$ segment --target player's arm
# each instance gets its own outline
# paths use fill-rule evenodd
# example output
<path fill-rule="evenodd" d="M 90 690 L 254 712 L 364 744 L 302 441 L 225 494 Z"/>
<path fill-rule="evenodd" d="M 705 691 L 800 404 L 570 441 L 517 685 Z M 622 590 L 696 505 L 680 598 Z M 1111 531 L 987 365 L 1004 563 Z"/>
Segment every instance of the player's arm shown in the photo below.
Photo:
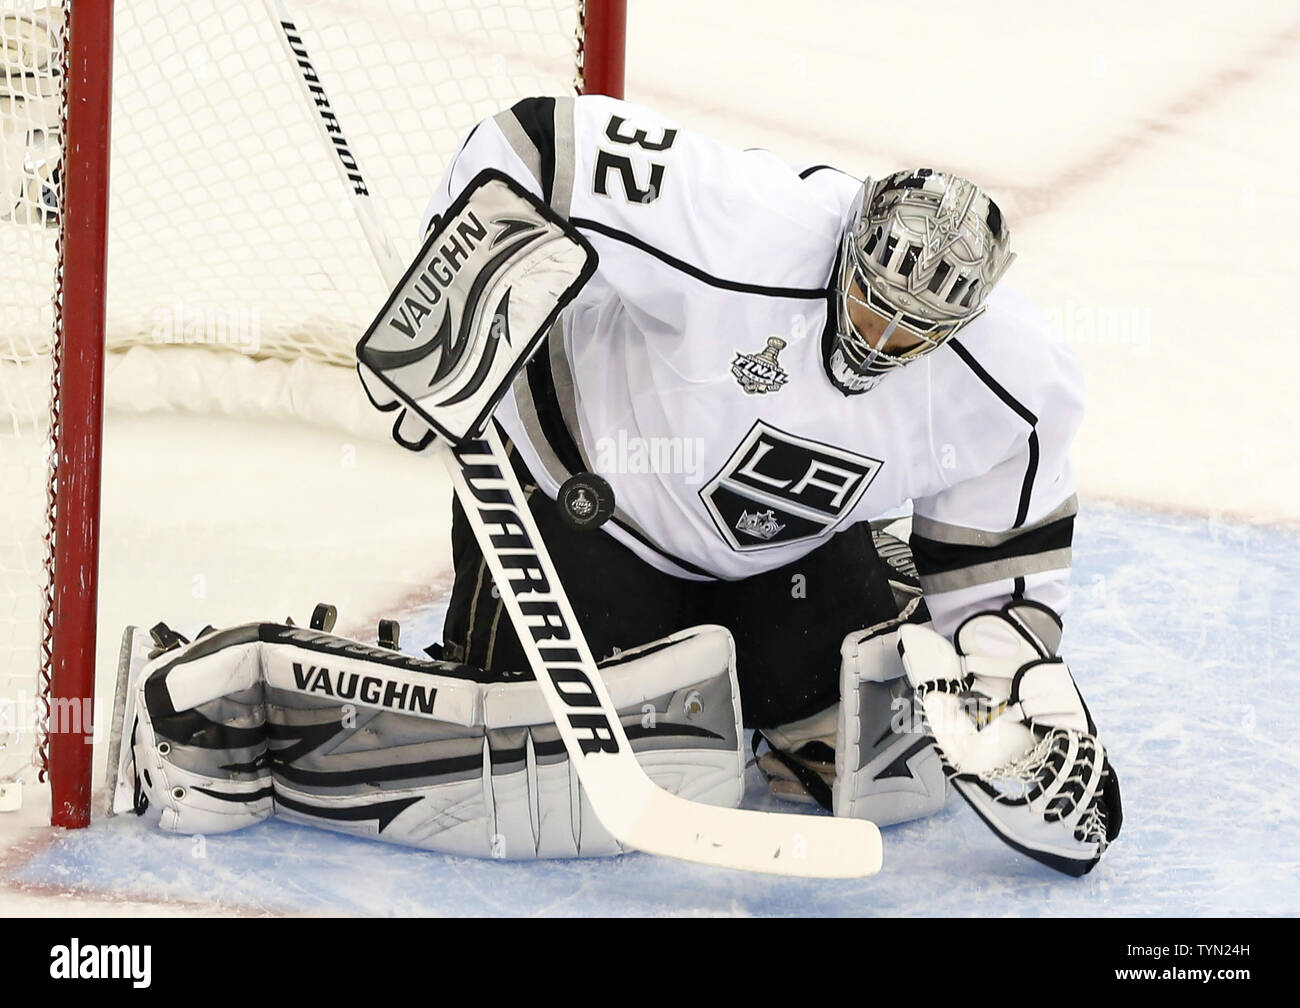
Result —
<path fill-rule="evenodd" d="M 969 347 L 960 336 L 950 343 L 956 359 L 947 394 L 961 403 L 937 407 L 931 419 L 938 473 L 947 483 L 939 492 L 915 499 L 909 544 L 936 631 L 950 636 L 965 618 L 1021 598 L 1039 602 L 1061 617 L 1069 604 L 1071 550 L 1077 503 L 1070 451 L 1083 417 L 1082 380 L 1074 355 L 1040 331 L 1032 316 L 1003 311 L 998 343 L 975 339 Z"/>
<path fill-rule="evenodd" d="M 1068 463 L 1043 480 L 1052 489 L 1041 491 L 1035 501 L 1028 486 L 1036 481 L 1030 467 L 1044 461 L 1042 449 L 1025 440 L 1016 456 L 1000 464 L 985 476 L 950 488 L 941 495 L 915 501 L 909 543 L 930 613 L 938 631 L 949 636 L 966 617 L 981 611 L 999 608 L 1013 599 L 1033 599 L 1063 617 L 1069 605 L 1072 537 L 1077 504 Z M 1030 498 L 1030 506 L 1022 508 L 1022 498 Z"/>
<path fill-rule="evenodd" d="M 423 220 L 426 228 L 479 172 L 489 168 L 510 175 L 584 236 L 600 255 L 600 268 L 587 296 L 603 300 L 614 295 L 643 331 L 682 331 L 690 325 L 682 287 L 704 282 L 818 298 L 824 296 L 825 266 L 818 256 L 789 250 L 792 240 L 804 241 L 809 248 L 833 248 L 842 223 L 842 201 L 834 186 L 805 182 L 793 168 L 768 153 L 735 149 L 683 127 L 652 109 L 602 95 L 525 99 L 474 126 L 435 190 Z M 752 255 L 763 249 L 783 249 L 782 255 Z"/>
<path fill-rule="evenodd" d="M 926 724 L 957 789 L 1004 842 L 1065 873 L 1079 875 L 1091 870 L 1119 831 L 1122 817 L 1118 780 L 1061 650 L 1062 618 L 1068 603 L 1072 535 L 1077 506 L 1068 450 L 1081 416 L 1080 384 L 1072 356 L 1049 349 L 1037 363 L 1037 377 L 1013 389 L 1000 384 L 963 345 L 954 347 L 997 404 L 1023 425 L 1003 459 L 983 472 L 916 502 L 910 545 L 935 627 L 905 626 L 899 632 L 899 650 Z"/>
<path fill-rule="evenodd" d="M 425 229 L 481 170 L 492 169 L 511 176 L 560 216 L 580 218 L 593 229 L 616 231 L 652 243 L 676 234 L 680 242 L 682 204 L 696 174 L 679 165 L 682 147 L 711 143 L 693 134 L 688 142 L 673 125 L 649 109 L 604 96 L 528 97 L 476 124 L 466 136 L 434 192 L 424 217 Z"/>
<path fill-rule="evenodd" d="M 466 137 L 439 184 L 423 218 L 423 246 L 358 346 L 359 374 L 368 397 L 379 410 L 396 413 L 392 436 L 401 446 L 423 452 L 439 437 L 457 444 L 482 428 L 514 379 L 546 337 L 559 314 L 593 278 L 598 259 L 595 249 L 569 218 L 575 198 L 602 220 L 583 220 L 586 230 L 626 225 L 616 208 L 600 214 L 607 200 L 590 201 L 615 178 L 623 180 L 624 196 L 635 191 L 631 167 L 601 151 L 591 158 L 591 130 L 604 121 L 603 142 L 655 150 L 671 146 L 675 130 L 663 128 L 656 142 L 642 129 L 623 128 L 632 109 L 613 99 L 528 98 L 476 125 Z M 645 275 L 645 270 L 602 268 L 601 296 L 609 293 L 611 275 Z M 648 177 L 662 180 L 662 165 L 652 167 Z M 641 282 L 641 295 L 664 281 Z"/>
<path fill-rule="evenodd" d="M 538 97 L 523 99 L 515 105 L 477 123 L 466 135 L 434 191 L 421 222 L 421 234 L 427 233 L 432 225 L 461 194 L 467 185 L 484 170 L 494 170 L 506 174 L 548 206 L 553 205 L 555 160 L 554 137 L 558 103 L 562 122 L 565 108 L 574 100 Z M 550 155 L 544 159 L 540 147 L 549 147 Z M 572 158 L 571 151 L 560 155 Z"/>

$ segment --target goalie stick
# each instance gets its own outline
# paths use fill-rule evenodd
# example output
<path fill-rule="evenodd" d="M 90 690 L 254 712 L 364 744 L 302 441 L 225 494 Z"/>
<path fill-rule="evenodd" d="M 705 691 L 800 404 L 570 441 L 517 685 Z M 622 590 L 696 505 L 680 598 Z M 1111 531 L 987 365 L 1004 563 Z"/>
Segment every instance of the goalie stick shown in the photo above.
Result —
<path fill-rule="evenodd" d="M 454 449 L 440 437 L 432 448 L 445 465 L 581 783 L 600 822 L 624 847 L 707 865 L 789 876 L 835 878 L 861 877 L 876 873 L 881 865 L 881 838 L 875 824 L 862 820 L 751 811 L 711 806 L 676 797 L 652 782 L 636 760 L 626 736 L 495 429 L 490 421 L 481 436 Z M 404 266 L 376 214 L 370 192 L 284 0 L 265 0 L 306 102 L 335 164 L 379 269 L 391 290 L 403 278 Z M 520 532 L 512 536 L 512 564 L 524 559 L 541 572 L 521 602 L 482 514 L 489 503 L 494 525 L 504 513 Z M 545 621 L 544 647 L 535 640 L 522 606 Z"/>

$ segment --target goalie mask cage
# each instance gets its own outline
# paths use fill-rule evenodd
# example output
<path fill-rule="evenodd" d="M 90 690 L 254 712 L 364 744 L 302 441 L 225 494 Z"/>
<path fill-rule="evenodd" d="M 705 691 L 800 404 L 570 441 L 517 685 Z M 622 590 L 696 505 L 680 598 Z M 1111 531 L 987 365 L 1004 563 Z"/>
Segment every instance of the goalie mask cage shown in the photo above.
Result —
<path fill-rule="evenodd" d="M 54 825 L 80 827 L 89 822 L 92 784 L 91 717 L 95 676 L 101 423 L 104 408 L 167 409 L 174 370 L 190 373 L 182 408 L 201 411 L 205 394 L 234 415 L 282 413 L 313 422 L 323 414 L 302 391 L 319 375 L 352 369 L 353 346 L 387 293 L 297 88 L 271 12 L 261 0 L 64 0 L 0 0 L 0 422 L 0 806 L 14 804 L 23 786 L 49 779 Z M 293 0 L 287 6 L 392 234 L 410 240 L 402 255 L 414 253 L 420 216 L 457 143 L 473 123 L 529 95 L 622 92 L 626 0 Z M 251 371 L 277 368 L 275 404 Z M 342 425 L 335 402 L 327 422 Z"/>

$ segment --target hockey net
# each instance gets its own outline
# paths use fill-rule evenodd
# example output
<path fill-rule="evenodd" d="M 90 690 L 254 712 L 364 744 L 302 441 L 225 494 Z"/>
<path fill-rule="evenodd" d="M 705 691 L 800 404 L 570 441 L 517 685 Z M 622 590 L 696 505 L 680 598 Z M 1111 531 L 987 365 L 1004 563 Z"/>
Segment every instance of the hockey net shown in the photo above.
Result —
<path fill-rule="evenodd" d="M 387 293 L 278 41 L 271 6 L 258 0 L 116 0 L 112 32 L 112 143 L 107 247 L 106 396 L 109 410 L 213 410 L 251 416 L 280 412 L 331 425 L 376 424 L 357 395 L 345 408 L 329 392 L 352 365 L 354 343 Z M 56 822 L 81 825 L 90 812 L 82 780 L 60 799 L 60 774 L 85 777 L 88 769 L 49 767 L 50 704 L 74 704 L 89 691 L 95 669 L 82 668 L 51 697 L 52 648 L 63 628 L 52 616 L 54 573 L 68 561 L 52 524 L 55 514 L 84 506 L 67 491 L 98 476 L 76 472 L 54 445 L 56 432 L 73 428 L 94 405 L 57 403 L 63 362 L 95 351 L 62 323 L 66 293 L 95 279 L 64 272 L 65 244 L 82 222 L 63 218 L 64 160 L 93 155 L 66 135 L 69 61 L 98 58 L 77 48 L 70 0 L 61 6 L 38 0 L 0 0 L 0 501 L 0 807 L 49 772 L 54 777 Z M 622 70 L 622 0 L 288 0 L 288 7 L 373 193 L 384 225 L 404 256 L 414 254 L 419 218 L 446 163 L 469 126 L 524 96 L 618 89 Z"/>

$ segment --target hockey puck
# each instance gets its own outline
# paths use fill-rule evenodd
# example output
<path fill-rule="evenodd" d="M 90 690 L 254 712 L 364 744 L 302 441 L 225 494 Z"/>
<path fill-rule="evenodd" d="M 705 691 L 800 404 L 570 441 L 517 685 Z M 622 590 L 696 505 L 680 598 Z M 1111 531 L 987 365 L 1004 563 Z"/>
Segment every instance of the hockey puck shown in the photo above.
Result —
<path fill-rule="evenodd" d="M 613 491 L 609 483 L 600 476 L 589 472 L 582 472 L 572 476 L 561 485 L 557 500 L 562 521 L 574 530 L 584 531 L 598 528 L 613 514 L 615 504 Z"/>

